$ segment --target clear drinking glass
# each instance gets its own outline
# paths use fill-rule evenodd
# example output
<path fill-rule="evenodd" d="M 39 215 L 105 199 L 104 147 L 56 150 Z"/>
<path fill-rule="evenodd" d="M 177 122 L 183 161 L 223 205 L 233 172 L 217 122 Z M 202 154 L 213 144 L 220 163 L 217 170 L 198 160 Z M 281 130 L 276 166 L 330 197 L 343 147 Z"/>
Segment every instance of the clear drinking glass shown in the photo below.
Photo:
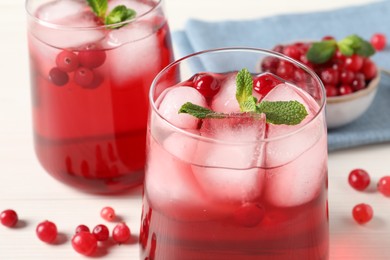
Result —
<path fill-rule="evenodd" d="M 28 17 L 28 40 L 32 96 L 33 125 L 36 154 L 42 166 L 53 176 L 59 180 L 83 191 L 102 193 L 118 192 L 142 183 L 144 176 L 146 127 L 148 110 L 148 93 L 152 81 L 158 72 L 172 61 L 173 55 L 168 24 L 164 14 L 162 0 L 109 0 L 107 14 L 116 6 L 123 5 L 136 11 L 136 17 L 125 22 L 106 26 L 92 11 L 85 0 L 26 0 L 26 6 Z"/>
<path fill-rule="evenodd" d="M 147 159 L 140 238 L 141 259 L 200 259 L 204 260 L 273 259 L 328 259 L 327 161 L 327 139 L 324 115 L 325 95 L 323 85 L 315 73 L 303 65 L 285 56 L 265 50 L 245 48 L 229 48 L 206 51 L 190 55 L 171 64 L 159 73 L 153 82 L 150 92 L 150 110 L 147 137 Z M 299 125 L 278 125 L 265 122 L 263 114 L 240 114 L 236 96 L 236 74 L 243 68 L 249 69 L 254 81 L 253 95 L 261 101 L 297 101 L 304 105 L 309 114 Z M 182 104 L 188 101 L 230 115 L 226 118 L 198 119 L 189 115 L 177 113 Z M 285 77 L 270 75 L 280 83 L 266 91 L 259 78 L 273 71 L 272 63 L 288 63 L 293 72 Z"/>

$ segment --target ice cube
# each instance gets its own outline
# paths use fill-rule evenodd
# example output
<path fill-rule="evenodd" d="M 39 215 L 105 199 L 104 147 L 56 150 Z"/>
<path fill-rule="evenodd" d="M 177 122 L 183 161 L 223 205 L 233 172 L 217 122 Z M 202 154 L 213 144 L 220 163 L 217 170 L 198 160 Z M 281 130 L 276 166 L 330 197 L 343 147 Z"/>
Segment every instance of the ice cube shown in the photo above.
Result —
<path fill-rule="evenodd" d="M 175 126 L 186 129 L 194 129 L 197 127 L 199 120 L 193 116 L 188 114 L 178 113 L 178 112 L 182 105 L 188 102 L 204 107 L 208 107 L 205 98 L 195 89 L 191 87 L 183 86 L 171 89 L 166 93 L 164 99 L 162 100 L 158 109 L 162 117 L 163 117 Z"/>
<path fill-rule="evenodd" d="M 105 37 L 105 31 L 103 28 L 97 29 L 90 29 L 98 26 L 95 15 L 90 11 L 85 11 L 86 5 L 84 1 L 77 1 L 60 0 L 44 5 L 37 10 L 37 17 L 56 26 L 49 26 L 44 23 L 31 23 L 30 26 L 31 26 L 30 30 L 35 37 L 49 45 L 59 48 L 72 48 L 76 49 L 80 48 L 84 48 L 91 44 L 95 44 Z"/>
<path fill-rule="evenodd" d="M 220 213 L 211 202 L 198 185 L 192 174 L 191 168 L 189 164 L 182 161 L 166 151 L 162 146 L 153 140 L 151 140 L 146 169 L 145 192 L 149 200 L 156 209 L 171 217 L 184 221 L 198 221 L 217 217 L 221 214 L 225 214 L 222 209 Z M 167 141 L 172 144 L 176 140 Z M 167 142 L 163 143 L 167 146 Z"/>
<path fill-rule="evenodd" d="M 291 207 L 301 205 L 315 199 L 324 188 L 325 190 L 327 169 L 327 146 L 326 135 L 323 136 L 316 145 L 293 161 L 283 166 L 267 170 L 266 175 L 266 186 L 264 192 L 264 198 L 272 204 L 279 207 Z"/>
<path fill-rule="evenodd" d="M 210 119 L 204 120 L 200 132 L 203 136 L 219 140 L 220 141 L 199 141 L 195 155 L 195 163 L 192 167 L 194 175 L 199 184 L 206 193 L 217 202 L 227 202 L 229 203 L 250 201 L 260 195 L 262 190 L 264 175 L 264 171 L 257 167 L 262 164 L 263 156 L 263 144 L 260 140 L 264 138 L 265 128 L 265 117 L 256 118 L 245 116 L 238 116 L 224 119 Z"/>
<path fill-rule="evenodd" d="M 175 132 L 171 134 L 164 140 L 163 145 L 164 149 L 176 157 L 183 161 L 190 163 L 193 161 L 194 153 L 195 155 L 197 145 L 197 141 L 196 137 L 193 137 L 189 135 L 184 134 L 184 133 Z M 192 130 L 191 133 L 197 135 L 199 134 L 199 130 Z"/>
<path fill-rule="evenodd" d="M 305 203 L 314 198 L 320 189 L 324 179 L 324 174 L 326 171 L 326 158 L 327 154 L 326 143 L 326 130 L 323 115 L 315 116 L 319 109 L 318 104 L 306 93 L 300 89 L 290 84 L 279 84 L 264 97 L 264 100 L 271 101 L 283 101 L 296 100 L 305 106 L 308 114 L 301 124 L 293 126 L 283 125 L 268 125 L 267 137 L 271 139 L 266 145 L 266 159 L 265 164 L 268 169 L 266 173 L 267 179 L 267 183 L 264 194 L 269 201 L 276 206 L 287 207 L 300 205 Z"/>

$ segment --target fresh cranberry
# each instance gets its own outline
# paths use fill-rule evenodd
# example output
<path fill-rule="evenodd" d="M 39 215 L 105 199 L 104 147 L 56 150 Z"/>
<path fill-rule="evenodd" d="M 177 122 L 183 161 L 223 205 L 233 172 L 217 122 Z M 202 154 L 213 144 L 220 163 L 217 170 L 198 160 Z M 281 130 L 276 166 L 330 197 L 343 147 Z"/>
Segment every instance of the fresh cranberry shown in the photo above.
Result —
<path fill-rule="evenodd" d="M 251 203 L 248 203 L 243 205 L 235 212 L 234 217 L 236 223 L 242 226 L 249 227 L 253 227 L 257 225 L 261 222 L 263 218 L 265 213 L 265 209 L 260 205 Z"/>
<path fill-rule="evenodd" d="M 287 45 L 289 46 L 285 46 L 285 48 L 283 50 L 283 54 L 287 56 L 296 60 L 299 60 L 301 55 L 300 49 L 297 46 L 293 45 Z"/>
<path fill-rule="evenodd" d="M 47 220 L 38 224 L 36 228 L 36 233 L 39 239 L 44 242 L 48 243 L 52 243 L 56 240 L 57 234 L 57 228 L 55 224 L 52 222 Z"/>
<path fill-rule="evenodd" d="M 379 181 L 377 187 L 378 191 L 382 193 L 384 195 L 388 197 L 390 197 L 390 176 L 383 176 Z"/>
<path fill-rule="evenodd" d="M 349 70 L 342 70 L 340 74 L 340 82 L 343 84 L 348 85 L 352 84 L 352 80 L 353 81 L 355 76 L 353 72 Z"/>
<path fill-rule="evenodd" d="M 370 41 L 372 45 L 377 51 L 381 51 L 382 50 L 386 47 L 387 41 L 387 39 L 385 35 L 380 33 L 376 33 L 371 37 Z"/>
<path fill-rule="evenodd" d="M 131 237 L 131 233 L 129 227 L 124 223 L 118 223 L 114 228 L 112 233 L 112 237 L 114 240 L 115 241 L 119 243 L 123 243 L 127 242 L 130 238 Z"/>
<path fill-rule="evenodd" d="M 73 247 L 75 251 L 82 255 L 89 256 L 93 255 L 96 251 L 97 247 L 97 240 L 94 235 L 88 232 L 83 232 L 83 231 L 74 235 L 71 241 Z"/>
<path fill-rule="evenodd" d="M 283 53 L 284 47 L 283 45 L 276 45 L 272 50 L 279 53 Z"/>
<path fill-rule="evenodd" d="M 320 77 L 322 81 L 325 85 L 329 84 L 330 85 L 338 85 L 339 81 L 339 75 L 338 71 L 332 68 L 327 68 L 323 70 L 322 69 L 320 76 Z"/>
<path fill-rule="evenodd" d="M 355 189 L 361 191 L 365 190 L 369 185 L 370 183 L 370 177 L 366 170 L 360 169 L 355 169 L 350 172 L 348 179 L 349 184 Z"/>
<path fill-rule="evenodd" d="M 339 95 L 345 95 L 353 93 L 353 90 L 351 86 L 349 85 L 341 85 L 339 88 Z"/>
<path fill-rule="evenodd" d="M 294 65 L 291 63 L 287 61 L 281 61 L 276 71 L 276 75 L 277 75 L 282 78 L 288 80 L 292 78 L 294 71 Z"/>
<path fill-rule="evenodd" d="M 371 206 L 367 204 L 362 203 L 355 206 L 352 211 L 353 217 L 357 223 L 362 224 L 364 224 L 370 221 L 373 217 L 373 210 Z"/>
<path fill-rule="evenodd" d="M 331 40 L 335 40 L 335 38 L 333 36 L 327 35 L 323 37 L 322 36 L 322 41 Z"/>
<path fill-rule="evenodd" d="M 337 49 L 333 57 L 333 60 L 336 61 L 341 62 L 339 63 L 344 64 L 347 57 L 343 54 L 342 53 L 339 49 Z"/>
<path fill-rule="evenodd" d="M 364 62 L 362 70 L 362 72 L 364 75 L 366 80 L 370 80 L 374 78 L 377 74 L 377 68 L 375 64 L 372 60 L 368 59 L 367 58 Z"/>
<path fill-rule="evenodd" d="M 356 73 L 354 77 L 355 77 L 351 85 L 354 91 L 358 91 L 364 89 L 366 87 L 366 83 L 364 74 L 359 72 L 357 73 Z"/>
<path fill-rule="evenodd" d="M 263 96 L 265 96 L 271 90 L 276 86 L 281 83 L 283 82 L 281 81 L 271 74 L 269 73 L 264 73 L 254 78 L 254 84 L 253 82 L 254 88 L 254 90 Z"/>
<path fill-rule="evenodd" d="M 7 227 L 13 227 L 17 224 L 18 220 L 18 216 L 16 212 L 15 211 L 11 209 L 7 209 L 7 210 L 2 211 L 0 215 L 0 220 L 1 224 Z"/>
<path fill-rule="evenodd" d="M 354 72 L 358 72 L 363 66 L 364 58 L 356 54 L 354 54 L 351 56 L 346 58 L 345 61 L 345 68 Z"/>
<path fill-rule="evenodd" d="M 79 225 L 78 227 L 77 225 L 75 232 L 76 234 L 80 232 L 90 232 L 90 230 L 88 226 L 84 225 Z"/>
<path fill-rule="evenodd" d="M 336 86 L 332 85 L 325 85 L 326 92 L 326 96 L 329 97 L 331 97 L 338 96 L 339 92 L 338 88 Z"/>
<path fill-rule="evenodd" d="M 294 69 L 293 78 L 294 82 L 299 83 L 299 82 L 303 82 L 306 78 L 306 74 L 303 70 L 299 69 L 295 70 Z"/>
<path fill-rule="evenodd" d="M 220 89 L 221 85 L 218 79 L 209 74 L 199 74 L 195 76 L 193 80 L 194 84 L 193 83 L 194 88 L 198 90 L 203 96 L 207 98 L 211 98 L 217 94 Z"/>
<path fill-rule="evenodd" d="M 111 207 L 105 207 L 101 210 L 100 214 L 102 218 L 108 221 L 113 221 L 116 217 L 116 215 L 114 209 Z"/>
<path fill-rule="evenodd" d="M 69 79 L 69 77 L 67 73 L 63 71 L 56 67 L 53 67 L 49 72 L 49 78 L 53 84 L 57 85 L 58 86 L 63 86 L 68 83 Z"/>
<path fill-rule="evenodd" d="M 82 87 L 88 87 L 92 84 L 94 79 L 94 75 L 93 71 L 87 68 L 83 67 L 79 67 L 75 72 L 74 75 L 74 79 L 75 83 Z"/>
<path fill-rule="evenodd" d="M 267 72 L 276 73 L 277 68 L 279 63 L 279 59 L 275 57 L 265 57 L 262 61 L 261 65 L 262 71 Z"/>
<path fill-rule="evenodd" d="M 59 69 L 65 72 L 72 72 L 76 70 L 78 68 L 79 64 L 78 56 L 72 52 L 70 51 L 64 50 L 57 55 L 56 60 L 56 64 Z"/>
<path fill-rule="evenodd" d="M 107 241 L 109 237 L 109 229 L 104 225 L 100 224 L 93 228 L 93 230 L 92 233 L 98 241 Z"/>
<path fill-rule="evenodd" d="M 92 69 L 99 67 L 104 64 L 104 63 L 106 59 L 106 55 L 105 51 L 101 50 L 86 50 L 84 51 L 80 51 L 78 55 L 79 61 L 81 65 L 87 68 Z"/>

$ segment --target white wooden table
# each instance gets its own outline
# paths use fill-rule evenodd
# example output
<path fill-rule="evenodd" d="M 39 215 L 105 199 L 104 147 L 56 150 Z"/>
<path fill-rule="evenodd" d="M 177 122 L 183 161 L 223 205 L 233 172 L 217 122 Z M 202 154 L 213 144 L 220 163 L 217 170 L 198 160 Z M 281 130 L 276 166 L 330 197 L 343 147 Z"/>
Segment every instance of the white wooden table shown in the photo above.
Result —
<path fill-rule="evenodd" d="M 0 260 L 24 259 L 28 260 L 57 259 L 84 259 L 71 248 L 70 237 L 77 225 L 83 223 L 92 227 L 103 222 L 99 215 L 100 209 L 107 205 L 114 207 L 119 215 L 128 223 L 136 239 L 139 233 L 141 206 L 141 189 L 118 196 L 99 196 L 80 193 L 52 179 L 39 165 L 34 155 L 32 139 L 30 107 L 30 95 L 24 2 L 20 0 L 0 0 L 0 7 L 0 167 L 0 211 L 10 207 L 17 211 L 21 220 L 21 226 L 16 229 L 10 229 L 0 226 Z M 374 181 L 385 175 L 390 175 L 390 145 L 388 143 L 330 153 L 329 158 L 329 195 L 330 217 L 330 259 L 377 260 L 390 259 L 390 198 L 386 198 L 375 192 L 358 193 L 349 187 L 347 177 L 350 170 L 359 166 L 369 171 Z M 166 8 L 172 30 L 181 29 L 188 18 L 193 17 L 209 20 L 234 19 L 250 18 L 290 12 L 318 10 L 323 10 L 341 6 L 369 2 L 368 0 L 320 1 L 303 0 L 299 1 L 280 0 L 276 1 L 254 0 L 227 1 L 222 0 L 166 0 Z M 58 245 L 47 245 L 39 241 L 34 234 L 37 223 L 46 219 L 52 220 L 56 223 L 63 238 Z M 138 244 L 134 243 L 112 247 L 106 252 L 102 252 L 102 258 L 111 259 L 139 259 Z M 368 225 L 360 226 L 353 221 L 351 215 L 352 206 L 361 202 L 371 203 L 375 212 L 375 217 Z"/>

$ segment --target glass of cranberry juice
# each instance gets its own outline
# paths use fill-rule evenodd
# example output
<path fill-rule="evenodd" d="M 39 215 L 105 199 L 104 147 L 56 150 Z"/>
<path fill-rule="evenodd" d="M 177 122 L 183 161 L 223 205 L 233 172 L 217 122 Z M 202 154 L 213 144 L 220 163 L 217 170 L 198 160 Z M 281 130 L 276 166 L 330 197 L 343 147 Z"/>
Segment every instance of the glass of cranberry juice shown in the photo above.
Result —
<path fill-rule="evenodd" d="M 28 17 L 28 40 L 32 97 L 33 128 L 36 154 L 43 168 L 57 179 L 80 190 L 95 193 L 116 193 L 141 184 L 144 178 L 146 128 L 148 109 L 148 92 L 153 79 L 159 71 L 172 61 L 173 55 L 168 24 L 163 12 L 163 0 L 113 0 L 108 2 L 107 14 L 118 5 L 123 5 L 136 11 L 136 17 L 119 24 L 105 25 L 103 20 L 97 17 L 85 0 L 26 0 L 26 6 Z"/>
<path fill-rule="evenodd" d="M 327 161 L 327 144 L 324 114 L 325 93 L 323 85 L 315 73 L 303 65 L 283 55 L 260 49 L 230 48 L 199 52 L 183 58 L 173 63 L 160 72 L 153 82 L 150 92 L 150 105 L 147 138 L 147 159 L 140 238 L 141 259 L 201 259 L 205 260 L 280 259 L 328 259 Z M 295 100 L 304 105 L 309 114 L 299 125 L 276 125 L 266 122 L 262 113 L 256 116 L 240 113 L 235 93 L 237 72 L 246 67 L 253 78 L 253 95 L 260 101 L 284 101 Z M 200 106 L 230 115 L 223 119 L 199 119 L 187 114 L 178 114 L 179 108 L 188 101 Z M 289 64 L 295 73 L 281 77 L 272 73 L 273 68 L 268 65 L 276 66 Z"/>

